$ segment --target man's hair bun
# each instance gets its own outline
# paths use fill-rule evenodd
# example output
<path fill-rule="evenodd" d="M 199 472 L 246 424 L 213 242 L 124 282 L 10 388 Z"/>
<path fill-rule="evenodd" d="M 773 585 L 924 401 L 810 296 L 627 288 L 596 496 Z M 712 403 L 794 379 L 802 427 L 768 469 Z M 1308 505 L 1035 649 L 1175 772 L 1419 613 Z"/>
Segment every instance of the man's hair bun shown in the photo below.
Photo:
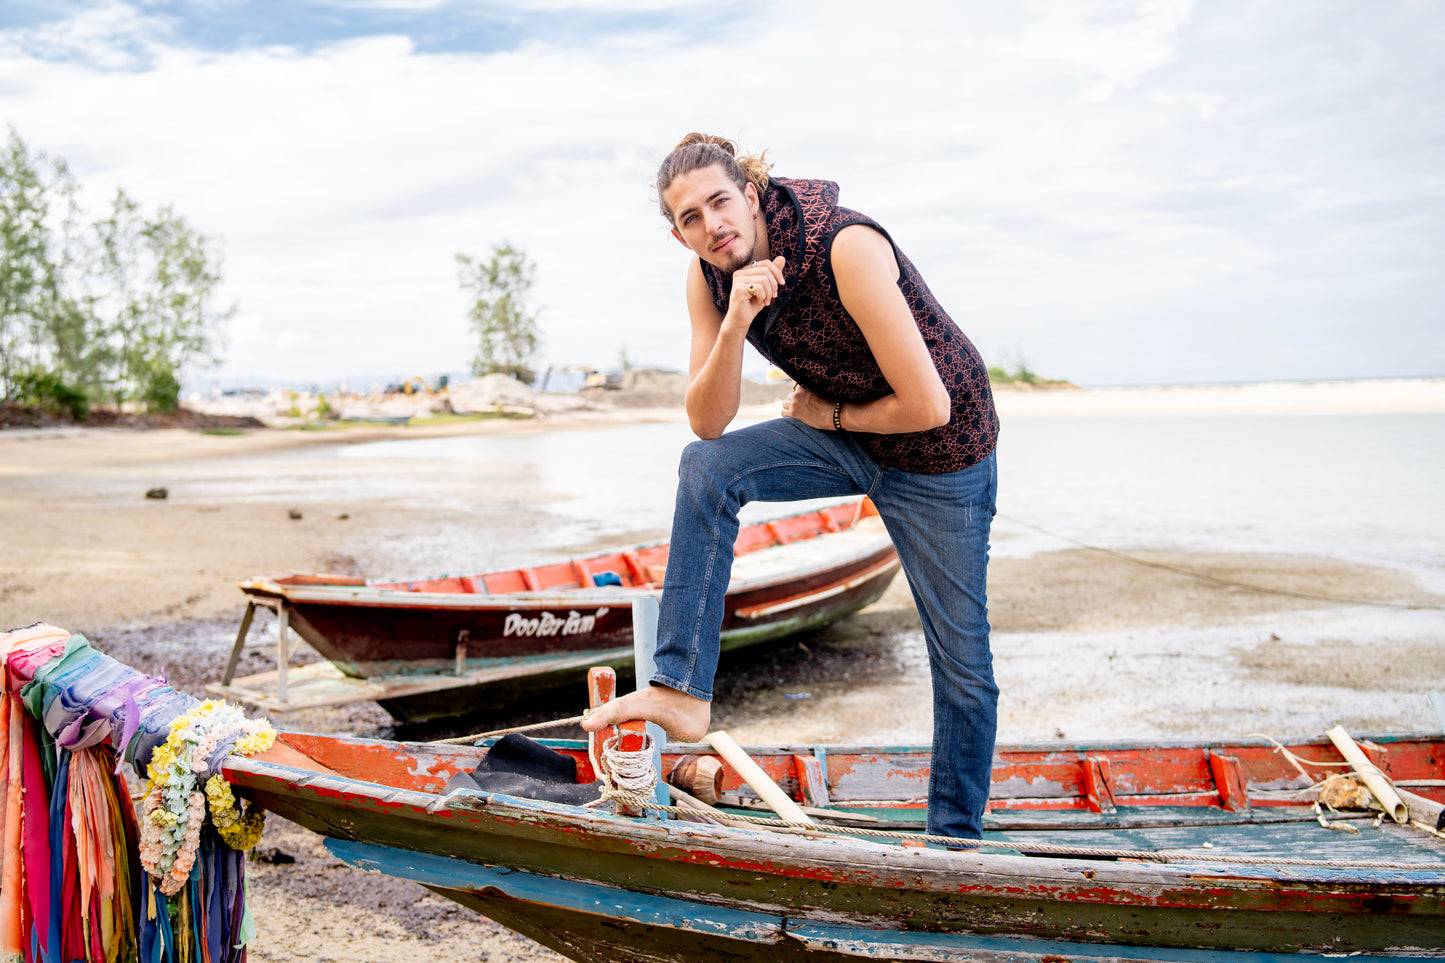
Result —
<path fill-rule="evenodd" d="M 713 165 L 721 166 L 726 174 L 741 188 L 751 181 L 761 198 L 769 186 L 769 172 L 772 166 L 766 159 L 766 151 L 754 156 L 738 156 L 738 146 L 729 138 L 692 131 L 682 138 L 659 168 L 656 186 L 660 210 L 665 219 L 672 222 L 672 214 L 664 198 L 664 193 L 676 177 Z"/>

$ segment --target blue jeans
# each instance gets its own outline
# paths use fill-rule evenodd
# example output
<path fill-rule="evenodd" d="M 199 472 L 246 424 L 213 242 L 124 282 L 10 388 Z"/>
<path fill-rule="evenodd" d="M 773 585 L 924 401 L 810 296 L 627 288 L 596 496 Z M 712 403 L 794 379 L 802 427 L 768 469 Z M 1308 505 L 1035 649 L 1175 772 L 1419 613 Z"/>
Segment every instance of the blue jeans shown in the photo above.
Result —
<path fill-rule="evenodd" d="M 990 788 L 999 692 L 993 678 L 986 599 L 986 569 L 997 482 L 995 456 L 955 473 L 925 474 L 880 467 L 849 433 L 814 430 L 794 419 L 779 418 L 688 445 L 682 456 L 669 559 L 660 607 L 655 682 L 710 701 L 720 646 L 719 639 L 741 506 L 753 501 L 783 501 L 866 494 L 873 500 L 896 547 L 916 603 L 926 640 L 932 676 L 934 731 L 928 810 L 928 832 L 961 838 L 978 838 Z"/>

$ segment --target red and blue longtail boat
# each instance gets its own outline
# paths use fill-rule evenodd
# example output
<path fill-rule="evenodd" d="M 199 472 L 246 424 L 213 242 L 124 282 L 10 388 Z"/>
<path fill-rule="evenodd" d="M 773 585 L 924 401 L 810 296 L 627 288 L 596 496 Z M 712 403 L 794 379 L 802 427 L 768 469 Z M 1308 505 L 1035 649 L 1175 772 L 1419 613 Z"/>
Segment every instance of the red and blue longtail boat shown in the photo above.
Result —
<path fill-rule="evenodd" d="M 286 732 L 269 749 L 226 743 L 216 728 L 198 736 L 206 760 L 237 795 L 324 835 L 331 853 L 361 869 L 417 881 L 578 961 L 737 960 L 960 960 L 1018 963 L 1157 961 L 1164 963 L 1302 963 L 1322 957 L 1400 961 L 1445 960 L 1445 734 L 1423 733 L 1351 738 L 1337 727 L 1324 738 L 1004 746 L 997 749 L 983 839 L 974 844 L 925 835 L 928 747 L 774 746 L 736 752 L 715 732 L 705 744 L 654 748 L 654 768 L 685 788 L 620 800 L 598 795 L 596 758 L 612 758 L 579 741 L 533 741 L 514 733 L 476 745 L 410 743 Z M 53 948 L 66 940 L 60 906 L 43 898 L 57 880 L 83 897 L 85 881 L 65 868 L 90 848 L 89 835 L 48 847 L 55 827 L 94 828 L 95 820 L 49 817 L 76 802 L 60 788 L 66 771 L 44 772 L 37 751 L 80 754 L 108 749 L 95 777 L 123 759 L 143 768 L 192 716 L 235 729 L 224 707 L 207 707 L 93 651 L 81 637 L 40 625 L 5 637 L 7 734 L 23 734 L 23 773 L 8 772 L 6 851 L 0 934 L 7 952 L 20 952 L 25 905 Z M 239 942 L 240 853 L 217 846 L 203 802 L 194 816 L 201 847 L 195 868 L 168 873 L 185 905 L 225 908 L 181 940 L 207 940 L 219 959 Z M 135 929 L 135 920 L 168 915 L 142 913 L 140 884 L 130 887 L 123 930 L 147 959 L 169 958 L 170 931 Z M 200 747 L 171 768 L 200 787 Z M 115 820 L 116 852 L 135 846 L 135 829 Z M 636 614 L 639 640 L 650 631 L 645 602 Z M 759 815 L 761 797 L 790 821 Z M 136 871 L 115 863 L 116 888 Z"/>
<path fill-rule="evenodd" d="M 325 836 L 330 852 L 359 869 L 414 880 L 575 960 L 608 963 L 671 960 L 959 960 L 1017 963 L 1148 960 L 1172 963 L 1301 963 L 1322 957 L 1396 961 L 1445 959 L 1445 839 L 1438 834 L 1445 791 L 1445 735 L 1374 735 L 1357 743 L 1371 764 L 1410 803 L 1404 815 L 1320 808 L 1320 780 L 1346 767 L 1333 742 L 1323 739 L 1005 746 L 997 751 L 984 838 L 978 847 L 955 850 L 923 833 L 930 758 L 928 748 L 786 746 L 750 748 L 749 756 L 813 821 L 805 827 L 758 816 L 758 799 L 731 764 L 721 763 L 710 823 L 687 822 L 676 808 L 637 816 L 470 787 L 461 775 L 485 769 L 492 749 L 286 733 L 268 756 L 229 759 L 226 778 L 260 805 Z M 706 745 L 671 745 L 662 752 L 660 771 L 699 771 L 698 760 L 715 758 Z M 597 778 L 584 742 L 550 740 L 542 744 L 574 766 L 578 785 Z"/>

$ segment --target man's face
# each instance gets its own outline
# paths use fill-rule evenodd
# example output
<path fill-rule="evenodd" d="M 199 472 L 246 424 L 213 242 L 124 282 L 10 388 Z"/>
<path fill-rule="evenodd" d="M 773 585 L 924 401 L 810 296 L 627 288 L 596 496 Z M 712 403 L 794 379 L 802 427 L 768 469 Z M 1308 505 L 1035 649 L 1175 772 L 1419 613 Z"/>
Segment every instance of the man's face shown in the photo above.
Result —
<path fill-rule="evenodd" d="M 664 199 L 673 214 L 673 235 L 707 262 L 729 274 L 753 260 L 757 241 L 756 213 L 758 209 L 758 197 L 751 182 L 740 189 L 717 164 L 678 176 L 664 192 Z"/>

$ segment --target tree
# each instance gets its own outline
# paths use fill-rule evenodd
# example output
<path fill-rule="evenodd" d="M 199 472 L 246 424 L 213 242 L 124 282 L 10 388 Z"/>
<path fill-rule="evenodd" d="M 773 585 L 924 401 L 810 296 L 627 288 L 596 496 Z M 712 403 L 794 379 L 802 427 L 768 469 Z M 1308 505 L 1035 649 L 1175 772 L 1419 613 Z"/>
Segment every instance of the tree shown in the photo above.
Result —
<path fill-rule="evenodd" d="M 456 254 L 461 288 L 473 299 L 467 314 L 478 340 L 478 351 L 471 364 L 472 374 L 503 373 L 529 383 L 536 377 L 531 363 L 541 343 L 537 311 L 528 305 L 527 300 L 535 278 L 535 265 L 523 252 L 506 242 L 493 246 L 490 258 L 484 261 L 460 253 Z"/>
<path fill-rule="evenodd" d="M 211 242 L 167 207 L 147 218 L 136 201 L 118 189 L 107 215 L 85 224 L 75 200 L 79 188 L 61 160 L 47 168 L 44 154 L 32 157 L 14 129 L 0 155 L 0 397 L 82 413 L 90 400 L 140 401 L 153 410 L 173 411 L 178 403 L 181 370 L 188 364 L 214 360 L 221 323 L 235 310 L 215 305 L 220 279 L 220 259 Z"/>
<path fill-rule="evenodd" d="M 115 401 L 142 400 L 150 410 L 174 411 L 178 404 L 180 371 L 188 364 L 214 361 L 220 326 L 236 309 L 213 306 L 220 277 L 219 257 L 211 253 L 210 240 L 193 229 L 168 206 L 149 218 L 143 216 L 137 203 L 118 189 L 109 214 L 93 223 L 92 282 L 96 287 L 83 300 L 97 333 L 108 351 L 112 371 L 105 387 Z"/>
<path fill-rule="evenodd" d="M 221 281 L 219 256 L 210 251 L 211 240 L 193 229 L 169 207 L 165 207 L 143 224 L 141 234 L 149 268 L 144 291 L 145 317 L 140 339 L 126 364 L 139 394 L 153 410 L 175 411 L 179 398 L 179 372 L 188 363 L 214 363 L 221 324 L 234 314 L 235 306 L 215 307 L 216 290 Z"/>
<path fill-rule="evenodd" d="M 63 163 L 57 162 L 46 179 L 44 154 L 33 157 L 13 127 L 8 141 L 0 154 L 0 396 L 8 397 L 16 391 L 19 381 L 32 382 L 31 375 L 45 367 L 44 334 L 56 299 L 57 278 L 50 224 L 50 204 L 57 191 L 72 195 L 72 183 Z"/>

